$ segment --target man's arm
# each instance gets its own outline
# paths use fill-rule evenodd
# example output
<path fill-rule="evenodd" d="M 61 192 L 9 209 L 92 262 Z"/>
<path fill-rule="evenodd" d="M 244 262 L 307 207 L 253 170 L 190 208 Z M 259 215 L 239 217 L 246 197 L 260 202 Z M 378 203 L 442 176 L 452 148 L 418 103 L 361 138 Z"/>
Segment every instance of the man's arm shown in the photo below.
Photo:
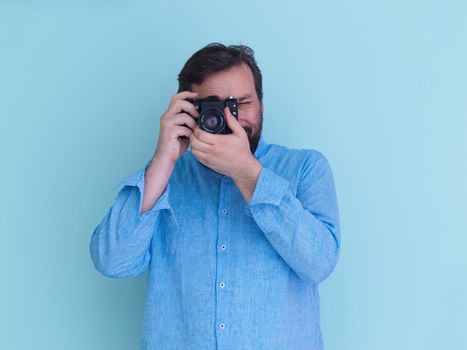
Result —
<path fill-rule="evenodd" d="M 119 187 L 119 191 L 114 203 L 102 221 L 95 229 L 92 235 L 89 248 L 92 260 L 96 269 L 106 276 L 116 278 L 135 276 L 144 273 L 149 263 L 150 257 L 149 247 L 153 234 L 157 231 L 158 219 L 163 209 L 172 210 L 168 201 L 169 189 L 168 180 L 173 170 L 173 166 L 155 157 L 140 170 L 123 180 Z"/>
<path fill-rule="evenodd" d="M 141 208 L 141 215 L 153 207 L 164 191 L 175 166 L 175 162 L 165 157 L 165 158 L 161 156 L 156 152 L 155 156 L 151 160 L 144 175 L 144 193 Z"/>
<path fill-rule="evenodd" d="M 262 170 L 262 166 L 256 158 L 252 156 L 249 161 L 245 163 L 241 170 L 233 179 L 234 182 L 244 198 L 247 203 L 250 202 L 255 190 L 258 178 Z"/>
<path fill-rule="evenodd" d="M 318 152 L 319 157 L 309 155 L 305 164 L 298 187 L 296 196 L 289 190 L 289 181 L 274 172 L 266 167 L 262 166 L 255 183 L 255 177 L 259 167 L 252 165 L 247 167 L 246 175 L 241 179 L 234 180 L 248 204 L 254 219 L 272 245 L 290 267 L 304 280 L 309 282 L 318 283 L 325 279 L 333 270 L 337 262 L 340 252 L 340 231 L 338 207 L 332 171 L 326 158 Z M 250 201 L 249 193 L 253 193 Z"/>
<path fill-rule="evenodd" d="M 155 154 L 143 169 L 130 176 L 124 180 L 114 204 L 102 221 L 93 232 L 89 248 L 94 265 L 102 273 L 110 277 L 119 278 L 138 275 L 144 272 L 150 260 L 150 242 L 154 233 L 160 226 L 160 216 L 165 208 L 171 215 L 171 222 L 175 222 L 174 214 L 168 200 L 169 194 L 169 179 L 173 171 L 176 162 L 189 146 L 189 138 L 197 124 L 196 119 L 199 115 L 194 105 L 185 99 L 198 96 L 195 92 L 183 91 L 172 96 L 168 109 L 160 118 L 159 136 Z"/>

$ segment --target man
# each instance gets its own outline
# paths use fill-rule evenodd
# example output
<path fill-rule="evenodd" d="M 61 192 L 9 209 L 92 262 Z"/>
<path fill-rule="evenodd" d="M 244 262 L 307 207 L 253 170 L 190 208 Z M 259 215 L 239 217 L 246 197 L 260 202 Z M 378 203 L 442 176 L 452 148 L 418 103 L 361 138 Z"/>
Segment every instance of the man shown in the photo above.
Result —
<path fill-rule="evenodd" d="M 317 150 L 295 149 L 267 143 L 262 135 L 263 107 L 262 78 L 251 49 L 244 45 L 228 46 L 212 43 L 198 51 L 187 61 L 179 75 L 179 91 L 172 98 L 167 110 L 161 117 L 157 148 L 152 158 L 143 168 L 123 180 L 114 204 L 93 233 L 90 243 L 90 253 L 96 269 L 106 276 L 118 278 L 140 275 L 149 267 L 147 300 L 144 317 L 142 349 L 323 349 L 320 325 L 318 285 L 334 270 L 340 251 L 340 235 L 338 208 L 332 172 L 325 156 Z M 215 134 L 202 130 L 198 125 L 199 113 L 192 102 L 213 95 L 223 101 L 233 95 L 238 101 L 238 121 L 227 107 L 223 110 L 231 134 Z"/>

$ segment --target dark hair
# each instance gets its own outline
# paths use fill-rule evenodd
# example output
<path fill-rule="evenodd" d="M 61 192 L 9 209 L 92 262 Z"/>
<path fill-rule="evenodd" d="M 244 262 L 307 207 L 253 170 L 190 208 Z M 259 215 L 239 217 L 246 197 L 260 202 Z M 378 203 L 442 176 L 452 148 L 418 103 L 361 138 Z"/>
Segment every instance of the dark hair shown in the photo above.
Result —
<path fill-rule="evenodd" d="M 191 90 L 193 84 L 199 85 L 212 74 L 231 68 L 231 67 L 245 63 L 249 66 L 253 74 L 256 93 L 261 103 L 263 98 L 262 81 L 262 75 L 254 57 L 254 52 L 250 47 L 243 45 L 234 45 L 226 46 L 220 43 L 215 42 L 207 45 L 196 52 L 189 58 L 178 75 L 179 88 L 178 93 L 187 90 Z"/>

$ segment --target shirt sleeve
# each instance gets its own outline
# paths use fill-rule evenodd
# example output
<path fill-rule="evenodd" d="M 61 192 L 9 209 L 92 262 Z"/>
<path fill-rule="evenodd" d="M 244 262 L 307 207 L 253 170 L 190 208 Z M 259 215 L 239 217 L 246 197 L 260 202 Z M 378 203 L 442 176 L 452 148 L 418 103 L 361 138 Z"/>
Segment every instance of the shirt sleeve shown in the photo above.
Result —
<path fill-rule="evenodd" d="M 268 168 L 263 166 L 258 178 L 256 186 L 249 207 L 255 221 L 271 244 L 288 265 L 299 277 L 308 282 L 319 283 L 325 279 L 333 270 L 337 262 L 340 252 L 340 228 L 338 207 L 333 175 L 329 163 L 323 154 L 317 151 L 318 157 L 310 155 L 305 162 L 301 172 L 296 195 L 291 191 L 289 181 Z"/>
<path fill-rule="evenodd" d="M 172 211 L 169 201 L 170 184 L 168 184 L 161 195 L 152 208 L 141 215 L 142 197 L 144 190 L 144 177 L 149 161 L 143 168 L 132 174 L 119 183 L 117 188 L 118 193 L 112 206 L 97 227 L 93 231 L 90 242 L 89 249 L 94 266 L 99 272 L 108 277 L 121 278 L 140 275 L 145 272 L 150 260 L 150 242 L 155 231 L 160 227 L 158 217 L 163 214 L 164 209 Z"/>

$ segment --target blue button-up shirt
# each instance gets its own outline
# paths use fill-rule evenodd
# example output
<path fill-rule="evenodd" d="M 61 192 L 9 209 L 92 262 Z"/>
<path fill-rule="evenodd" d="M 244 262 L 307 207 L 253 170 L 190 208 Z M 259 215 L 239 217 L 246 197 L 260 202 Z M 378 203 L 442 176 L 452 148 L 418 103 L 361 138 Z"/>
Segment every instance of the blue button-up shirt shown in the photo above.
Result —
<path fill-rule="evenodd" d="M 143 274 L 148 269 L 148 290 L 144 316 L 144 326 L 141 349 L 268 349 L 323 349 L 323 343 L 320 322 L 318 285 L 334 270 L 340 251 L 340 233 L 338 208 L 333 176 L 328 161 L 321 152 L 311 149 L 294 149 L 275 144 L 267 144 L 262 135 L 254 157 L 263 165 L 251 200 L 247 203 L 231 178 L 225 176 L 203 165 L 188 150 L 177 161 L 167 186 L 152 208 L 141 215 L 142 197 L 144 190 L 144 174 L 149 161 L 139 170 L 122 181 L 113 205 L 93 233 L 90 242 L 90 252 L 95 268 L 107 277 L 121 278 Z"/>

